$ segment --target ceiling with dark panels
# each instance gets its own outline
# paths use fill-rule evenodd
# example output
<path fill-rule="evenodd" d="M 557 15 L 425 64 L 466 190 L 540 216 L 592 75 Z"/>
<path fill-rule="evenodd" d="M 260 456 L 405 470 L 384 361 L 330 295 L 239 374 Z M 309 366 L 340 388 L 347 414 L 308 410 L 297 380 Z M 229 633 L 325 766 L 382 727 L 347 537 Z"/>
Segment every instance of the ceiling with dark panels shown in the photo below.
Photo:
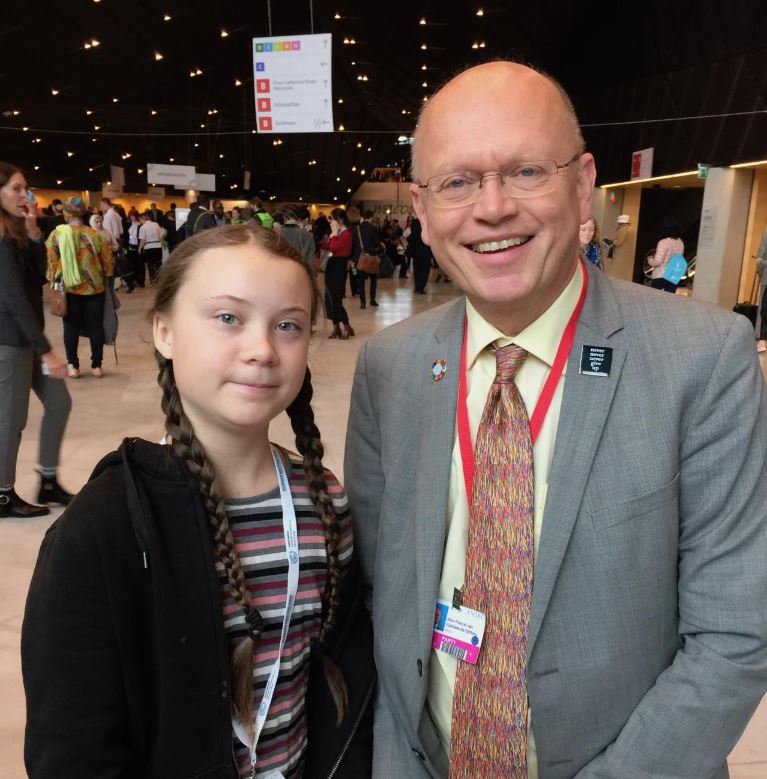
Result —
<path fill-rule="evenodd" d="M 125 165 L 127 191 L 145 191 L 147 162 L 174 162 L 217 174 L 218 195 L 239 197 L 260 193 L 283 200 L 345 201 L 375 165 L 408 164 L 409 147 L 396 145 L 398 135 L 411 133 L 424 96 L 462 66 L 508 56 L 538 65 L 559 79 L 572 95 L 603 182 L 627 179 L 631 150 L 655 145 L 655 173 L 688 169 L 698 162 L 723 163 L 767 158 L 767 3 L 754 0 L 645 0 L 622 4 L 602 1 L 563 4 L 554 0 L 485 4 L 460 2 L 291 2 L 209 3 L 141 0 L 128 4 L 111 0 L 3 4 L 0 27 L 0 126 L 0 156 L 25 167 L 33 185 L 96 189 L 108 178 L 109 164 Z M 251 37 L 269 35 L 270 14 L 272 35 L 333 32 L 333 90 L 335 126 L 344 132 L 286 135 L 255 135 Z M 740 113 L 744 116 L 665 122 L 657 119 Z M 243 191 L 243 170 L 253 171 L 252 190 Z"/>

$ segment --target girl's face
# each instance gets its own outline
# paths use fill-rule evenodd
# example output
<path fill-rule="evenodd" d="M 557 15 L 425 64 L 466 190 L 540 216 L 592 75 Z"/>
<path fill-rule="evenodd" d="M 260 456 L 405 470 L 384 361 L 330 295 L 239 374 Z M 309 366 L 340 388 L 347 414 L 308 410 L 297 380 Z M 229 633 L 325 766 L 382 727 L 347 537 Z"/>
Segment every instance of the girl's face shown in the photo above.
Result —
<path fill-rule="evenodd" d="M 0 188 L 0 206 L 10 215 L 23 218 L 27 213 L 27 184 L 22 174 L 17 172 L 13 174 L 2 188 Z"/>
<path fill-rule="evenodd" d="M 94 218 L 94 224 L 96 229 L 100 229 L 103 225 L 103 221 L 101 217 L 97 216 L 95 217 Z"/>
<path fill-rule="evenodd" d="M 202 442 L 231 436 L 267 434 L 269 423 L 295 399 L 304 380 L 311 332 L 311 283 L 304 268 L 292 260 L 274 256 L 252 245 L 208 249 L 194 259 L 177 293 L 172 312 L 168 315 L 156 315 L 154 323 L 154 343 L 159 352 L 173 361 L 174 375 L 184 408 Z"/>
<path fill-rule="evenodd" d="M 580 237 L 580 244 L 584 246 L 592 241 L 595 233 L 594 221 L 590 219 L 582 225 L 581 224 L 579 233 Z"/>

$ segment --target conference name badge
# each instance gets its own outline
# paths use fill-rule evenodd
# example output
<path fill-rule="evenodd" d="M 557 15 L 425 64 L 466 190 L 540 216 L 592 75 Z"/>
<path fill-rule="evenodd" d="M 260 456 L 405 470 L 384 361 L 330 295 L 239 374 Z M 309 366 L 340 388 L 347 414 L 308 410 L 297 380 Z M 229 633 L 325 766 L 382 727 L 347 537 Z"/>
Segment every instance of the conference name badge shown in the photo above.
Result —
<path fill-rule="evenodd" d="M 459 660 L 473 664 L 477 662 L 485 629 L 486 617 L 482 612 L 465 607 L 456 608 L 448 602 L 443 600 L 438 600 L 435 613 L 435 621 L 432 642 L 433 648 Z"/>

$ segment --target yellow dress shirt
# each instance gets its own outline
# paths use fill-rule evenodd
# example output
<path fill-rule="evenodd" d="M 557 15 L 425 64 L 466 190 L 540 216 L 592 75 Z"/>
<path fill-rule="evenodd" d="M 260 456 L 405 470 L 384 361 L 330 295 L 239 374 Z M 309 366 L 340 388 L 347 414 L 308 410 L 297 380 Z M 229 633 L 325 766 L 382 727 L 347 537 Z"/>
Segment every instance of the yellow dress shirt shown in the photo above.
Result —
<path fill-rule="evenodd" d="M 474 443 L 489 389 L 495 377 L 496 363 L 494 354 L 487 348 L 492 344 L 501 347 L 514 343 L 528 351 L 528 356 L 514 379 L 530 417 L 532 414 L 552 365 L 567 323 L 573 313 L 582 289 L 583 275 L 579 266 L 572 279 L 556 301 L 541 316 L 513 338 L 507 337 L 484 319 L 467 299 L 468 338 L 467 343 L 467 404 L 472 443 Z M 452 455 L 447 515 L 447 533 L 439 591 L 439 598 L 452 602 L 454 588 L 461 588 L 464 583 L 469 514 L 459 442 L 456 431 Z M 449 756 L 453 697 L 458 659 L 432 649 L 427 692 L 427 705 L 445 751 Z M 559 380 L 550 408 L 533 449 L 534 469 L 534 542 L 536 558 L 539 543 L 550 469 L 561 407 L 564 380 Z M 530 728 L 528 739 L 528 779 L 537 779 L 538 775 L 534 737 Z"/>

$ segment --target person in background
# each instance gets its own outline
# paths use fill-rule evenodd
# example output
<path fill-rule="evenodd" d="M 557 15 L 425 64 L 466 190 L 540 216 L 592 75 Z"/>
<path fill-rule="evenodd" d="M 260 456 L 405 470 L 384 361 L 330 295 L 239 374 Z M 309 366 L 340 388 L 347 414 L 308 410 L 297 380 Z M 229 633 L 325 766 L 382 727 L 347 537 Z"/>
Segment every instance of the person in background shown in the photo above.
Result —
<path fill-rule="evenodd" d="M 169 251 L 172 251 L 175 247 L 177 243 L 176 216 L 176 204 L 171 202 L 169 210 L 165 212 L 164 225 L 166 232 L 166 239 Z"/>
<path fill-rule="evenodd" d="M 343 300 L 346 278 L 353 248 L 353 241 L 345 209 L 335 208 L 331 211 L 330 224 L 330 235 L 323 240 L 321 249 L 332 252 L 325 269 L 326 299 L 327 314 L 333 323 L 333 330 L 329 338 L 346 340 L 355 334 L 343 304 Z"/>
<path fill-rule="evenodd" d="M 128 288 L 126 293 L 131 294 L 136 287 L 144 288 L 146 271 L 143 257 L 139 251 L 139 230 L 141 226 L 141 221 L 137 210 L 132 207 L 128 213 L 128 227 L 125 233 L 127 236 L 127 256 L 126 263 L 128 270 L 127 278 L 124 278 Z"/>
<path fill-rule="evenodd" d="M 51 201 L 50 208 L 50 214 L 40 218 L 43 235 L 43 240 L 46 240 L 52 231 L 58 226 L 65 223 L 63 212 L 63 205 L 61 199 L 55 198 Z"/>
<path fill-rule="evenodd" d="M 766 228 L 757 253 L 757 272 L 759 276 L 761 287 L 761 295 L 760 322 L 759 339 L 757 345 L 757 352 L 762 353 L 767 352 L 767 228 Z"/>
<path fill-rule="evenodd" d="M 318 252 L 322 242 L 330 232 L 330 224 L 323 212 L 319 212 L 318 217 L 314 220 L 313 229 L 313 233 L 317 250 Z"/>
<path fill-rule="evenodd" d="M 584 224 L 580 226 L 579 237 L 582 256 L 588 261 L 597 267 L 602 268 L 602 256 L 601 239 L 598 227 L 594 218 L 590 217 Z"/>
<path fill-rule="evenodd" d="M 151 284 L 155 286 L 162 263 L 162 227 L 151 218 L 151 212 L 147 210 L 140 217 L 140 227 L 138 232 L 139 242 L 139 253 L 144 259 Z"/>
<path fill-rule="evenodd" d="M 352 234 L 353 244 L 352 252 L 349 265 L 348 274 L 349 286 L 352 298 L 359 295 L 357 263 L 361 249 L 358 238 L 357 229 L 360 223 L 361 217 L 359 210 L 355 206 L 351 206 L 346 209 L 346 213 L 349 225 L 348 228 Z"/>
<path fill-rule="evenodd" d="M 313 266 L 315 254 L 313 238 L 303 228 L 309 216 L 308 210 L 305 206 L 292 205 L 285 208 L 283 213 L 284 221 L 280 232 L 280 236 L 298 250 L 308 265 Z"/>
<path fill-rule="evenodd" d="M 380 238 L 377 230 L 371 222 L 373 213 L 370 209 L 363 212 L 363 217 L 357 228 L 352 232 L 355 244 L 356 260 L 358 260 L 361 252 L 373 255 L 379 254 Z M 361 310 L 366 308 L 366 281 L 370 279 L 370 307 L 379 307 L 376 298 L 378 274 L 359 271 L 357 275 Z"/>
<path fill-rule="evenodd" d="M 281 234 L 281 230 L 284 223 L 285 218 L 283 212 L 276 212 L 270 216 L 272 216 L 272 227 L 278 235 Z"/>
<path fill-rule="evenodd" d="M 10 163 L 0 161 L 0 518 L 11 517 L 27 518 L 49 514 L 47 505 L 34 505 L 21 498 L 15 491 L 17 457 L 23 431 L 27 422 L 30 391 L 34 392 L 43 407 L 39 444 L 39 463 L 40 485 L 37 497 L 38 504 L 67 505 L 73 496 L 58 484 L 57 474 L 61 444 L 71 408 L 71 399 L 63 380 L 66 375 L 66 362 L 52 348 L 44 333 L 42 286 L 45 282 L 45 254 L 36 203 L 28 198 L 27 182 L 22 171 Z"/>
<path fill-rule="evenodd" d="M 414 290 L 416 294 L 426 294 L 425 288 L 429 278 L 433 257 L 430 247 L 424 243 L 422 236 L 422 229 L 420 220 L 417 217 L 412 219 L 410 227 L 411 231 L 408 243 L 408 248 L 413 264 Z"/>
<path fill-rule="evenodd" d="M 231 224 L 244 224 L 245 220 L 242 219 L 241 212 L 241 208 L 238 206 L 234 206 L 231 211 Z"/>
<path fill-rule="evenodd" d="M 190 211 L 187 217 L 185 228 L 185 237 L 189 237 L 203 230 L 216 227 L 216 219 L 215 214 L 208 210 L 210 203 L 209 197 L 201 196 L 198 201 L 191 204 Z"/>
<path fill-rule="evenodd" d="M 662 227 L 662 235 L 656 247 L 654 254 L 648 257 L 648 263 L 653 268 L 651 276 L 651 287 L 675 294 L 678 285 L 664 278 L 664 274 L 669 261 L 674 253 L 684 254 L 684 246 L 678 226 L 670 220 L 664 220 Z"/>
<path fill-rule="evenodd" d="M 48 261 L 47 278 L 50 283 L 62 281 L 66 290 L 67 312 L 63 318 L 64 340 L 67 362 L 67 373 L 70 378 L 80 378 L 78 346 L 81 335 L 89 338 L 91 347 L 91 374 L 100 380 L 104 375 L 102 366 L 104 339 L 103 323 L 105 290 L 113 275 L 114 259 L 109 244 L 103 244 L 96 231 L 84 224 L 82 219 L 87 210 L 81 197 L 75 195 L 64 202 L 64 212 L 67 224 L 56 228 L 46 243 Z"/>
<path fill-rule="evenodd" d="M 228 223 L 223 203 L 217 199 L 213 201 L 212 206 L 213 214 L 215 222 L 215 226 L 222 226 Z"/>
<path fill-rule="evenodd" d="M 108 246 L 115 258 L 119 248 L 119 242 L 111 232 L 105 228 L 104 221 L 102 215 L 97 213 L 90 216 L 89 222 L 89 226 L 96 232 L 103 244 Z"/>
<path fill-rule="evenodd" d="M 123 227 L 121 218 L 114 206 L 109 198 L 102 198 L 99 207 L 103 217 L 103 228 L 113 236 L 118 245 L 123 234 Z"/>
<path fill-rule="evenodd" d="M 164 215 L 162 211 L 158 209 L 156 203 L 152 202 L 148 210 L 150 215 L 151 220 L 155 223 L 163 227 Z"/>

